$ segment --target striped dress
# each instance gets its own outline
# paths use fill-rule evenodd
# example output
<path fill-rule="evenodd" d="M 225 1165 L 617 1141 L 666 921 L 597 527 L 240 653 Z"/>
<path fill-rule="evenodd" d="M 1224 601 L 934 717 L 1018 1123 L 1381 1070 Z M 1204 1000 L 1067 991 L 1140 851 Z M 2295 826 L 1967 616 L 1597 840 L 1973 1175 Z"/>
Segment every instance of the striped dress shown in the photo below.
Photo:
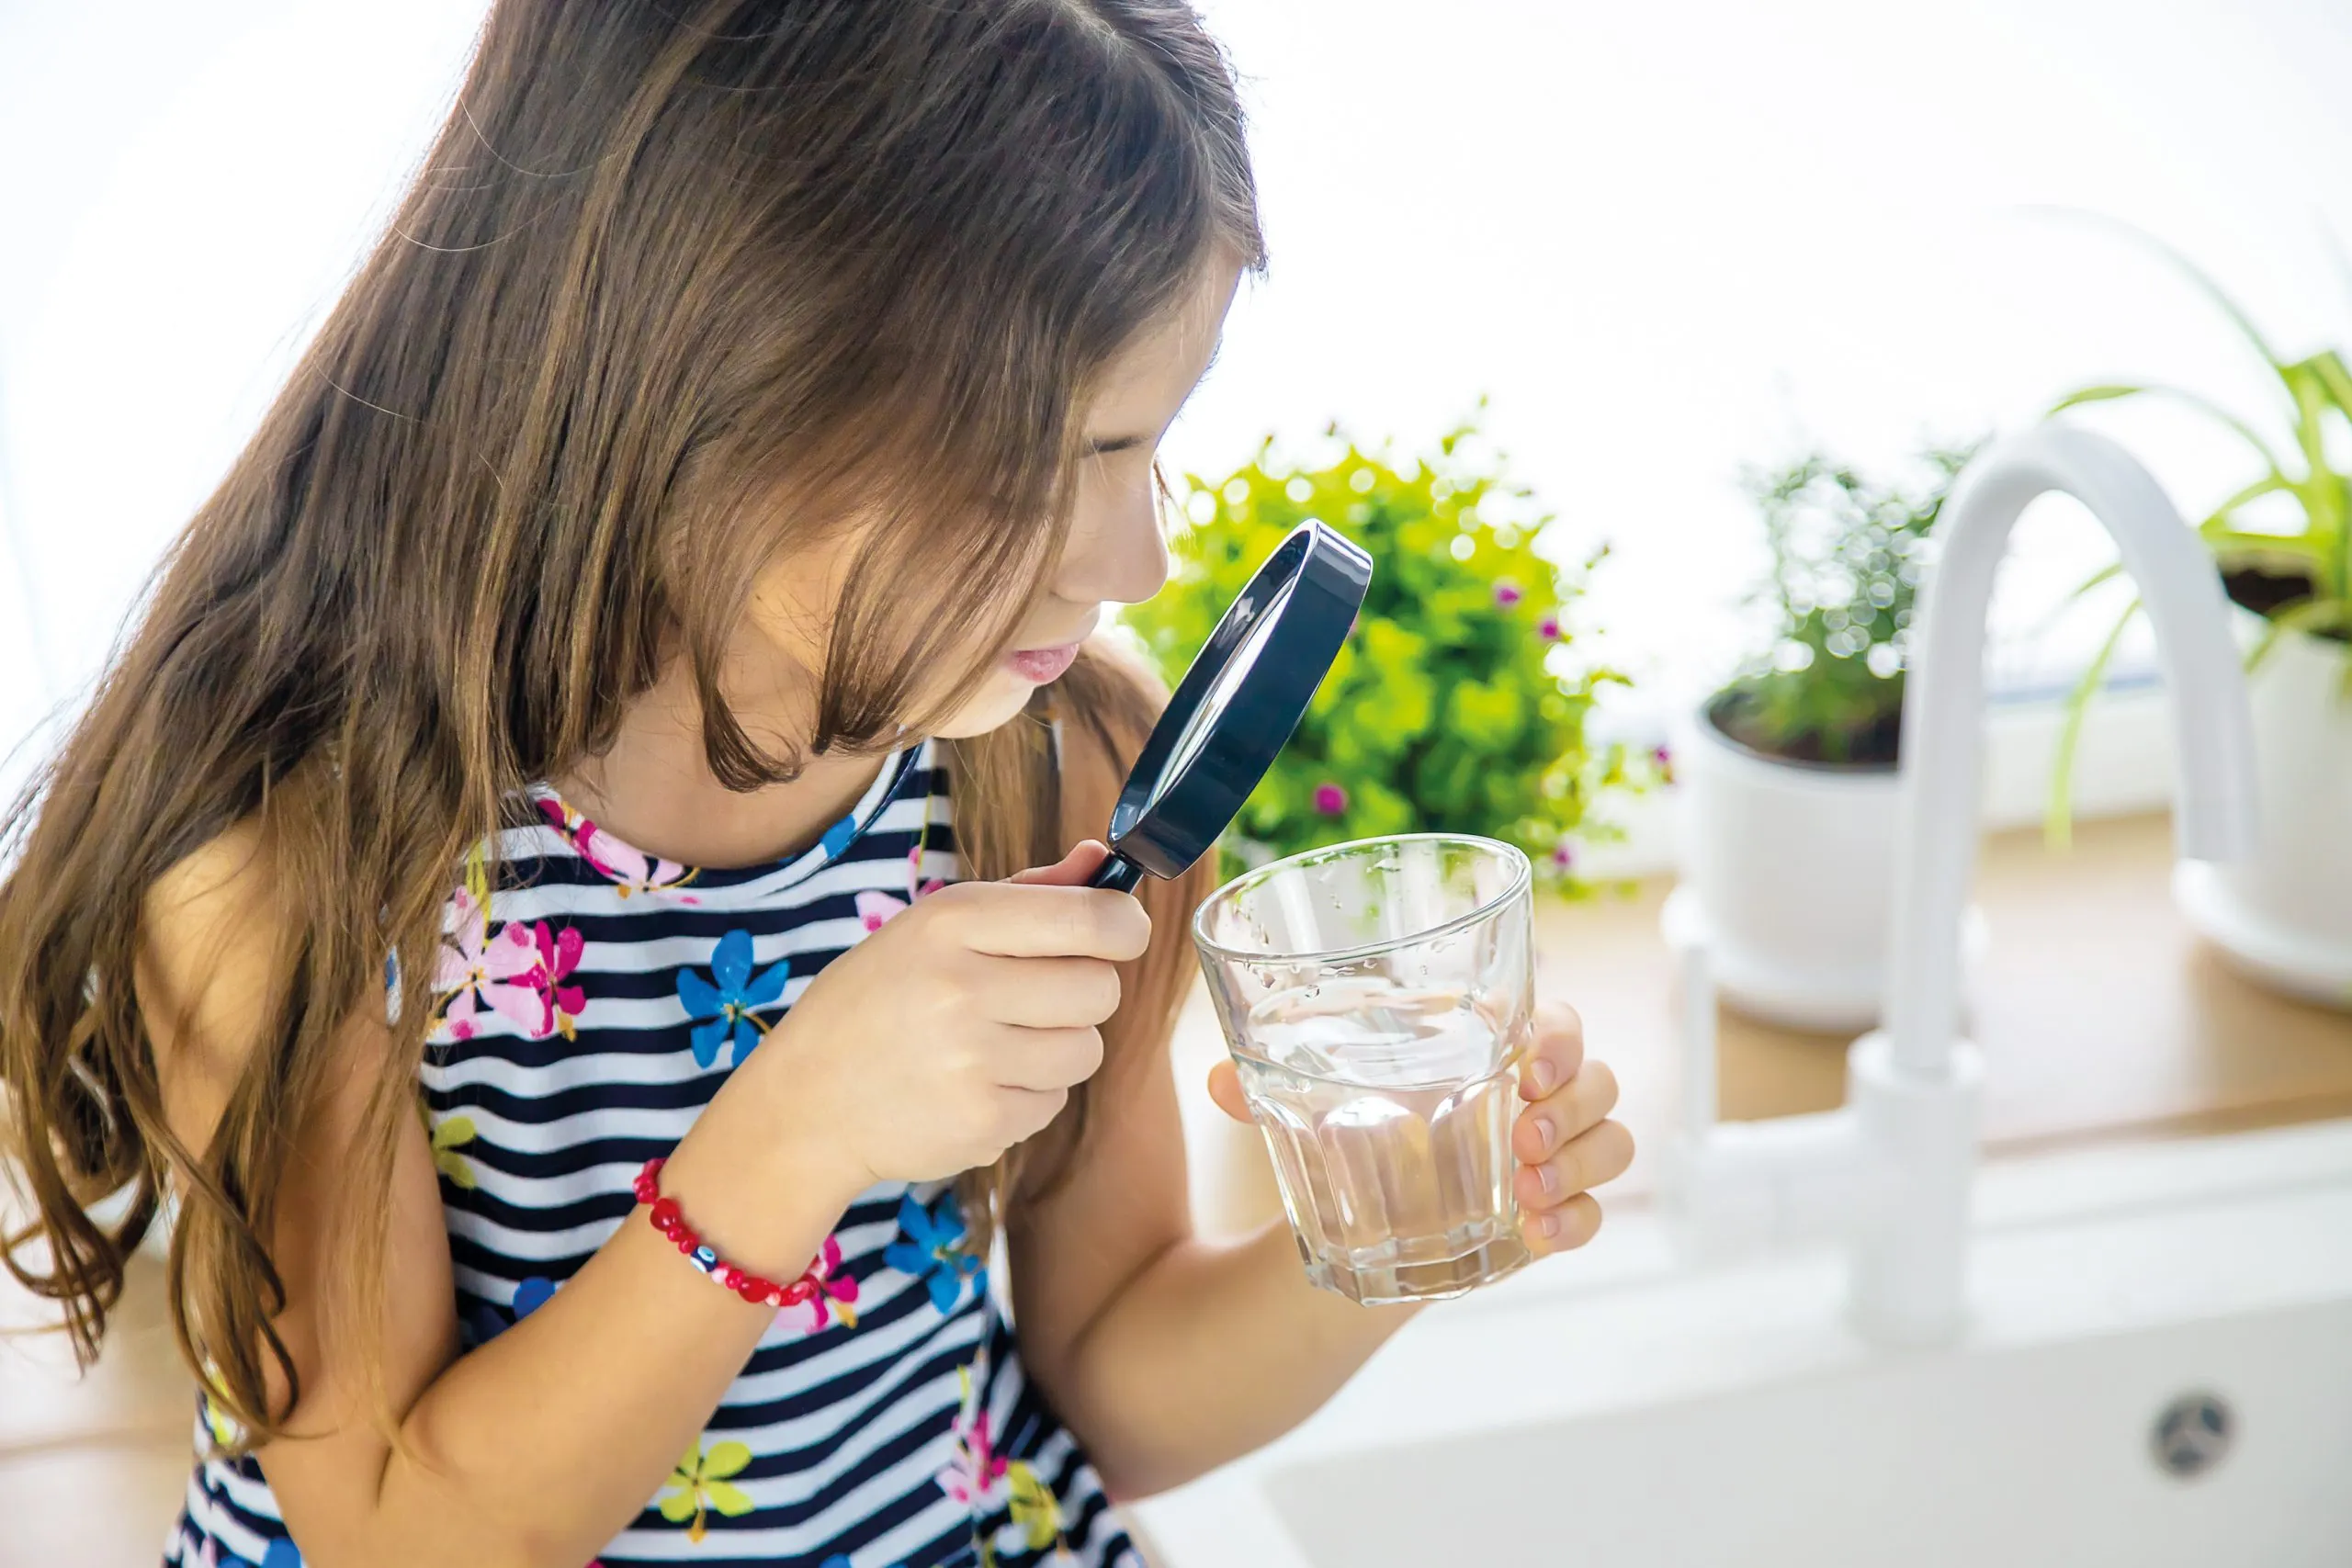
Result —
<path fill-rule="evenodd" d="M 644 1160 L 672 1149 L 738 1063 L 829 962 L 956 872 L 943 769 L 929 743 L 892 758 L 856 808 L 803 855 L 744 870 L 695 870 L 633 851 L 545 790 L 534 794 L 541 821 L 505 835 L 495 891 L 477 863 L 451 897 L 421 1091 L 447 1218 L 462 1335 L 469 1347 L 487 1341 L 548 1300 L 632 1213 L 631 1179 Z M 946 1185 L 888 1183 L 865 1192 L 843 1215 L 696 1440 L 628 1529 L 600 1554 L 605 1568 L 635 1563 L 878 1568 L 1028 1563 L 1141 1564 L 1074 1439 L 1024 1381 L 1010 1325 Z M 295 1568 L 300 1562 L 257 1461 L 218 1453 L 234 1432 L 200 1399 L 198 1462 L 166 1562 Z"/>

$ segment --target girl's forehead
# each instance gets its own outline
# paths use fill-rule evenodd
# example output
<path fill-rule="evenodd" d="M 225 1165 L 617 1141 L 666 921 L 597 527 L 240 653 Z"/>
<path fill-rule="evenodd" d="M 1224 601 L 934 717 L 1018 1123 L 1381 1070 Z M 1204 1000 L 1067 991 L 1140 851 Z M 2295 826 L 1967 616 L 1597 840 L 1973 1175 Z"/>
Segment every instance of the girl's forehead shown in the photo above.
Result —
<path fill-rule="evenodd" d="M 1108 365 L 1086 412 L 1086 434 L 1101 442 L 1114 443 L 1128 434 L 1155 438 L 1205 372 L 1216 352 L 1223 326 L 1237 289 L 1241 269 L 1238 263 L 1221 257 L 1204 268 L 1192 288 L 1150 323 Z"/>

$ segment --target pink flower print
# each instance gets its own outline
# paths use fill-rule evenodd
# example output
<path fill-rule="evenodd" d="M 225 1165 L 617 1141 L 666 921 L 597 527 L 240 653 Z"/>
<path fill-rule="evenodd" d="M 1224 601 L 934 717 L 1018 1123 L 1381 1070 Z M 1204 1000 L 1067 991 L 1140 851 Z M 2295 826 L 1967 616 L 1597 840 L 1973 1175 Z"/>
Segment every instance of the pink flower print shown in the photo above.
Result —
<path fill-rule="evenodd" d="M 868 934 L 876 931 L 895 916 L 909 908 L 911 900 L 918 900 L 940 890 L 946 884 L 937 877 L 917 882 L 920 875 L 922 849 L 919 845 L 909 856 L 909 884 L 910 898 L 902 898 L 891 894 L 869 890 L 855 895 L 854 905 L 864 929 Z"/>
<path fill-rule="evenodd" d="M 953 1460 L 934 1478 L 950 1499 L 978 1514 L 994 1507 L 998 1493 L 1004 1487 L 1008 1460 L 994 1452 L 987 1412 L 967 1396 L 966 1411 L 953 1424 L 957 1445 Z M 960 1374 L 969 1390 L 969 1371 L 967 1368 Z"/>
<path fill-rule="evenodd" d="M 676 862 L 650 857 L 629 846 L 558 800 L 543 797 L 538 802 L 541 811 L 589 864 L 616 885 L 617 895 L 624 899 L 636 893 L 664 894 L 690 906 L 699 902 L 695 897 L 678 891 L 692 881 L 697 873 Z"/>
<path fill-rule="evenodd" d="M 860 1292 L 855 1279 L 835 1274 L 842 1263 L 842 1250 L 837 1238 L 829 1235 L 817 1257 L 800 1277 L 783 1288 L 784 1305 L 808 1304 L 812 1311 L 812 1319 L 804 1331 L 809 1335 L 824 1330 L 836 1316 L 844 1327 L 854 1328 L 857 1321 L 854 1306 Z"/>
<path fill-rule="evenodd" d="M 435 990 L 448 997 L 441 1015 L 449 1037 L 462 1042 L 475 1036 L 480 1009 L 485 1006 L 526 1030 L 543 1034 L 546 1009 L 535 985 L 525 978 L 541 964 L 539 953 L 528 931 L 510 923 L 491 933 L 486 914 L 469 891 L 461 888 L 450 899 L 456 927 L 438 953 L 435 979 Z"/>
<path fill-rule="evenodd" d="M 559 1032 L 567 1041 L 575 1038 L 575 1019 L 585 1004 L 583 987 L 560 984 L 576 970 L 584 948 L 584 940 L 576 929 L 568 927 L 553 932 L 544 920 L 530 929 L 537 964 L 523 978 L 537 994 L 542 1009 L 537 1031 L 537 1037 Z"/>

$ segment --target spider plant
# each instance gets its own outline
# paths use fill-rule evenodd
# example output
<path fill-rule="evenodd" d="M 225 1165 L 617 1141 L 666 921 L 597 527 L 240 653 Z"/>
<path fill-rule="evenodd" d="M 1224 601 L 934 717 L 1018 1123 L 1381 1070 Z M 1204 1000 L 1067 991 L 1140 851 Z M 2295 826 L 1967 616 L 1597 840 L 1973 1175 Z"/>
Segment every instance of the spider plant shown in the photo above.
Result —
<path fill-rule="evenodd" d="M 2346 642 L 2345 691 L 2352 695 L 2352 479 L 2328 455 L 2329 425 L 2352 430 L 2352 370 L 2332 347 L 2292 360 L 2282 356 L 2233 299 L 2182 254 L 2149 234 L 2125 230 L 2175 267 L 2227 318 L 2276 378 L 2292 447 L 2279 447 L 2245 418 L 2191 389 L 2148 382 L 2103 383 L 2080 388 L 2055 402 L 2051 415 L 2085 405 L 2150 397 L 2187 406 L 2236 435 L 2256 461 L 2251 478 L 2196 525 L 2240 602 L 2266 616 L 2267 624 L 2249 651 L 2246 667 L 2253 671 L 2291 632 L 2309 633 Z M 2121 612 L 2067 700 L 2059 739 L 2044 831 L 2053 844 L 2068 841 L 2074 763 L 2084 717 L 2141 603 L 2135 598 Z M 2282 530 L 2249 521 L 2247 510 L 2274 497 L 2268 515 L 2297 524 Z M 2103 569 L 2075 589 L 2076 598 L 2120 574 L 2120 563 Z M 2251 582 L 2263 586 L 2258 597 L 2244 590 Z"/>

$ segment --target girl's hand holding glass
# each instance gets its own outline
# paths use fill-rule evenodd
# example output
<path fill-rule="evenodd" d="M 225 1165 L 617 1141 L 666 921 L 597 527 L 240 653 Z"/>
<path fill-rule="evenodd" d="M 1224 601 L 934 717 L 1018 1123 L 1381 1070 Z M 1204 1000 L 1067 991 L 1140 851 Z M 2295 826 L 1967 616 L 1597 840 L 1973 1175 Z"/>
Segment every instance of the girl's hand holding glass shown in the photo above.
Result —
<path fill-rule="evenodd" d="M 1634 1143 L 1623 1124 L 1608 1118 L 1618 1099 L 1618 1084 L 1607 1064 L 1586 1059 L 1581 1020 L 1563 1003 L 1544 1003 L 1536 1009 L 1535 1039 L 1520 1068 L 1519 1094 L 1526 1104 L 1515 1119 L 1510 1145 L 1518 1167 L 1512 1182 L 1525 1243 L 1537 1256 L 1571 1250 L 1591 1240 L 1601 1224 L 1601 1208 L 1589 1190 L 1623 1175 L 1631 1164 Z M 1210 1096 L 1225 1112 L 1246 1124 L 1253 1121 L 1235 1065 L 1227 1058 L 1210 1070 Z"/>

